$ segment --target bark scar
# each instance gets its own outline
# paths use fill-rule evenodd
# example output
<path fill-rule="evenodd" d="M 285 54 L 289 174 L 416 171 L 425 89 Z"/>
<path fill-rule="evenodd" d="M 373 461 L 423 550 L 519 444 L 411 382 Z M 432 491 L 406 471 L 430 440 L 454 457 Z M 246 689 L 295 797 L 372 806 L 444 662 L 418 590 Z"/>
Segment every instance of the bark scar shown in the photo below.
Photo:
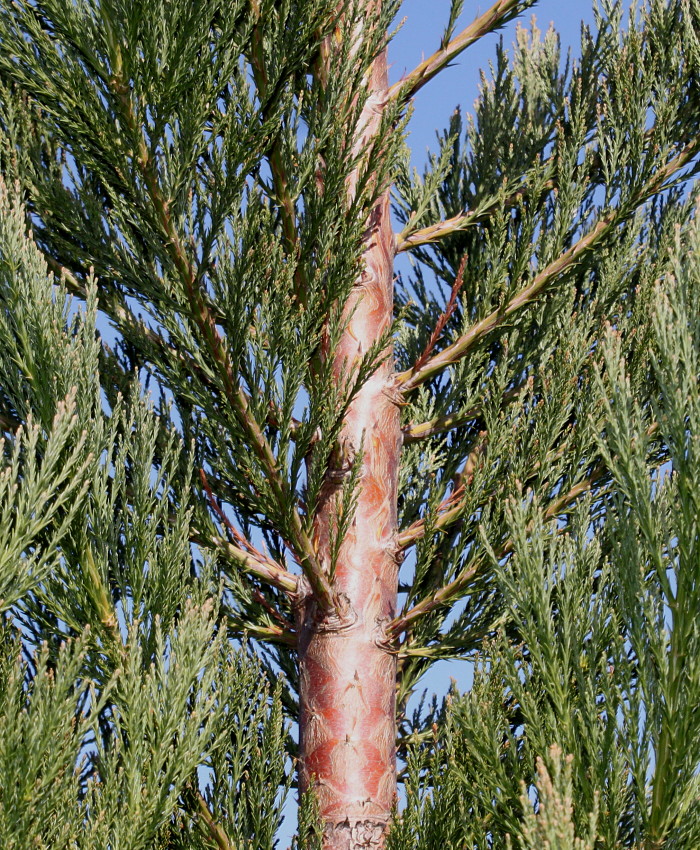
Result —
<path fill-rule="evenodd" d="M 377 619 L 374 634 L 374 644 L 382 651 L 390 655 L 397 655 L 399 651 L 396 645 L 395 639 L 390 638 L 387 633 L 387 627 L 391 621 L 389 618 Z"/>
<path fill-rule="evenodd" d="M 345 631 L 353 627 L 358 621 L 358 616 L 346 594 L 340 593 L 336 596 L 337 605 L 334 611 L 326 613 L 317 605 L 310 588 L 305 592 L 297 592 L 296 597 L 293 601 L 293 607 L 297 616 L 297 621 L 301 621 L 303 629 L 313 629 L 314 632 L 331 634 Z"/>
<path fill-rule="evenodd" d="M 383 847 L 383 840 L 388 827 L 388 821 L 381 819 L 366 819 L 351 822 L 347 820 L 333 824 L 327 823 L 324 831 L 325 837 L 329 842 L 328 846 L 336 850 L 351 850 L 379 848 Z"/>

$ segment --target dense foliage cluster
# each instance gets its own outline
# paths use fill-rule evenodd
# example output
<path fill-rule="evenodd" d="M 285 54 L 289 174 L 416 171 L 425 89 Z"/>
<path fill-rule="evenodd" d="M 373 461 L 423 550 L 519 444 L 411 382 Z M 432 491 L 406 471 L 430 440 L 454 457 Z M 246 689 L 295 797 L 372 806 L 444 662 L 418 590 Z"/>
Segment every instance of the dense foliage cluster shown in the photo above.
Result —
<path fill-rule="evenodd" d="M 401 3 L 347 3 L 340 21 L 337 0 L 0 0 L 0 426 L 4 434 L 0 502 L 0 844 L 4 849 L 272 848 L 294 780 L 293 724 L 297 712 L 296 627 L 291 597 L 299 575 L 315 576 L 312 526 L 345 412 L 393 338 L 402 400 L 404 442 L 400 483 L 400 610 L 386 632 L 398 660 L 398 749 L 404 790 L 387 846 L 391 850 L 450 848 L 695 850 L 700 842 L 700 226 L 693 182 L 700 145 L 700 4 L 695 0 L 651 0 L 625 17 L 620 3 L 601 2 L 594 31 L 583 29 L 578 58 L 561 57 L 556 33 L 520 28 L 513 47 L 500 46 L 471 117 L 456 111 L 423 175 L 410 172 L 404 134 L 409 100 L 427 80 L 410 76 L 392 89 L 379 133 L 358 149 L 351 135 L 369 95 L 364 80 Z M 335 381 L 328 358 L 348 321 L 342 310 L 358 277 L 368 213 L 388 185 L 394 186 L 397 250 L 411 257 L 411 271 L 397 282 L 395 325 L 343 382 Z M 452 657 L 474 660 L 474 686 L 411 713 L 406 706 L 433 662 Z M 299 815 L 299 848 L 321 847 L 313 799 L 304 799 Z M 355 468 L 349 468 L 335 532 L 341 541 L 359 496 Z M 488 31 L 513 19 L 533 3 L 501 0 Z M 449 47 L 464 2 L 455 0 L 442 49 Z"/>

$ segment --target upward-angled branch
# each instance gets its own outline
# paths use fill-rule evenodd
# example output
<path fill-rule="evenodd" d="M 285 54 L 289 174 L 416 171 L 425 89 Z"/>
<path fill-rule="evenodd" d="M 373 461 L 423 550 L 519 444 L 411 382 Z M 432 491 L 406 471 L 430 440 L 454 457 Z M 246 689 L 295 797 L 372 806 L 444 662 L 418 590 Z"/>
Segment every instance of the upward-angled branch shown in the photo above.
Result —
<path fill-rule="evenodd" d="M 591 250 L 612 227 L 617 218 L 613 214 L 599 220 L 593 228 L 567 251 L 542 270 L 529 285 L 520 290 L 504 307 L 495 310 L 474 325 L 457 340 L 417 369 L 408 370 L 399 376 L 399 381 L 404 392 L 410 391 L 436 375 L 448 366 L 463 358 L 471 348 L 487 334 L 503 323 L 508 317 L 533 301 L 555 280 L 564 272 L 572 267 L 580 258 Z"/>
<path fill-rule="evenodd" d="M 327 576 L 319 565 L 312 542 L 305 531 L 297 509 L 288 510 L 288 506 L 293 500 L 282 477 L 273 451 L 259 424 L 251 411 L 249 401 L 236 376 L 224 341 L 218 331 L 216 322 L 202 294 L 196 269 L 188 256 L 170 213 L 170 203 L 163 195 L 158 178 L 156 164 L 146 144 L 132 108 L 128 86 L 121 76 L 121 55 L 117 48 L 113 75 L 109 81 L 123 120 L 137 142 L 135 162 L 143 178 L 147 193 L 163 235 L 170 258 L 180 278 L 196 324 L 217 366 L 226 396 L 262 467 L 280 510 L 287 515 L 291 524 L 292 538 L 289 542 L 312 588 L 318 603 L 323 609 L 329 611 L 334 609 L 334 594 Z"/>
<path fill-rule="evenodd" d="M 293 595 L 298 592 L 298 578 L 270 559 L 262 559 L 254 557 L 251 553 L 223 538 L 216 536 L 207 538 L 194 531 L 190 535 L 190 540 L 201 545 L 210 546 L 227 558 L 238 564 L 243 570 L 252 574 L 267 584 Z"/>
<path fill-rule="evenodd" d="M 486 557 L 482 554 L 476 554 L 453 580 L 419 602 L 388 625 L 387 632 L 395 640 L 426 614 L 457 599 L 467 588 L 469 584 L 486 565 Z M 566 512 L 583 496 L 598 486 L 604 484 L 609 471 L 607 466 L 602 462 L 597 462 L 586 476 L 564 493 L 552 499 L 542 514 L 543 521 L 548 522 Z M 453 523 L 461 518 L 464 508 L 463 503 L 459 502 L 441 513 L 432 529 L 445 530 Z M 402 545 L 408 546 L 425 534 L 425 524 L 422 520 L 410 528 L 411 538 L 405 531 L 400 538 Z M 496 557 L 501 558 L 511 553 L 513 548 L 513 539 L 507 538 L 495 551 Z M 658 422 L 652 422 L 646 430 L 645 435 L 647 439 L 652 437 L 658 432 L 659 426 Z"/>
<path fill-rule="evenodd" d="M 404 436 L 404 444 L 420 441 L 441 433 L 445 433 L 462 426 L 473 420 L 483 416 L 483 407 L 480 403 L 464 410 L 438 417 L 422 422 L 410 422 L 402 428 Z M 518 385 L 502 394 L 501 405 L 504 406 L 518 398 L 523 389 L 523 385 Z"/>
<path fill-rule="evenodd" d="M 453 601 L 463 594 L 471 582 L 486 567 L 487 559 L 483 553 L 475 555 L 453 580 L 418 602 L 410 609 L 390 623 L 387 628 L 388 635 L 394 639 L 407 630 L 417 621 L 430 612 Z M 589 491 L 606 476 L 607 469 L 600 463 L 586 478 L 579 482 L 563 495 L 553 500 L 543 514 L 543 520 L 549 521 L 568 508 L 580 497 Z M 458 504 L 455 508 L 442 514 L 439 520 L 440 527 L 444 528 L 461 516 L 462 506 Z M 495 551 L 498 558 L 504 557 L 512 551 L 513 541 L 509 538 Z"/>
<path fill-rule="evenodd" d="M 497 197 L 490 200 L 484 204 L 473 210 L 468 210 L 418 230 L 412 230 L 410 223 L 396 238 L 397 242 L 396 247 L 397 252 L 403 252 L 426 245 L 433 244 L 450 235 L 461 231 L 487 220 L 503 207 L 510 207 L 515 205 L 528 194 L 527 189 L 523 188 L 514 192 L 503 201 Z M 542 186 L 542 192 L 552 188 L 555 181 L 547 181 Z"/>
<path fill-rule="evenodd" d="M 518 11 L 522 5 L 522 0 L 498 0 L 491 8 L 477 18 L 445 46 L 426 59 L 404 78 L 389 89 L 389 97 L 397 97 L 408 99 L 415 94 L 462 52 L 482 37 L 496 29 L 506 22 L 508 18 Z"/>
<path fill-rule="evenodd" d="M 496 196 L 481 202 L 479 206 L 473 209 L 469 209 L 427 226 L 414 230 L 415 223 L 412 219 L 396 237 L 396 252 L 408 251 L 426 245 L 432 245 L 451 235 L 488 220 L 498 211 L 516 206 L 524 199 L 535 200 L 538 205 L 551 190 L 558 188 L 558 181 L 554 177 L 539 184 L 539 198 L 533 199 L 529 188 L 524 186 L 514 191 L 504 199 Z M 575 169 L 576 182 L 598 183 L 604 180 L 603 164 L 599 153 L 592 153 L 591 158 Z M 556 153 L 541 162 L 541 170 L 545 172 L 555 167 Z M 655 126 L 645 131 L 644 140 L 645 147 L 654 145 Z"/>
<path fill-rule="evenodd" d="M 461 260 L 457 274 L 454 281 L 448 301 L 444 310 L 440 316 L 427 343 L 414 368 L 420 368 L 423 364 L 429 360 L 430 356 L 444 329 L 455 310 L 457 306 L 457 299 L 464 282 L 464 275 L 467 259 L 466 253 Z"/>
<path fill-rule="evenodd" d="M 416 231 L 411 232 L 409 228 L 397 235 L 396 249 L 398 253 L 422 246 L 434 243 L 447 236 L 465 229 L 470 226 L 479 222 L 484 213 L 469 210 L 462 214 L 458 214 Z M 497 204 L 493 203 L 493 209 L 497 208 Z"/>
<path fill-rule="evenodd" d="M 298 591 L 298 578 L 269 558 L 260 557 L 260 553 L 238 546 L 223 538 L 217 537 L 205 538 L 198 530 L 193 528 L 190 533 L 191 542 L 215 548 L 226 558 L 235 562 L 245 571 L 250 573 L 269 584 L 292 595 Z M 139 320 L 118 298 L 111 293 L 100 292 L 99 307 L 122 328 L 127 328 L 132 332 L 141 336 L 152 346 L 166 356 L 180 359 L 191 371 L 197 371 L 200 380 L 211 382 L 192 358 L 175 349 L 162 336 Z M 43 252 L 43 256 L 49 268 L 64 284 L 69 292 L 85 301 L 88 293 L 85 285 L 80 279 L 48 253 Z M 11 416 L 0 414 L 0 428 L 14 431 L 20 425 Z M 274 410 L 270 417 L 274 418 Z"/>
<path fill-rule="evenodd" d="M 228 541 L 217 536 L 210 539 L 211 543 L 229 557 L 241 565 L 245 569 L 272 586 L 293 595 L 298 591 L 298 578 L 287 571 L 284 567 L 255 548 L 233 525 L 228 518 L 211 488 L 204 469 L 200 469 L 200 478 L 209 504 L 235 542 Z"/>
<path fill-rule="evenodd" d="M 502 324 L 510 316 L 531 303 L 542 294 L 564 273 L 569 270 L 601 242 L 603 238 L 607 235 L 636 208 L 650 197 L 664 190 L 670 178 L 691 161 L 698 151 L 700 139 L 696 138 L 687 144 L 674 158 L 657 170 L 654 174 L 627 205 L 624 211 L 615 210 L 602 217 L 590 231 L 582 237 L 570 248 L 538 273 L 532 282 L 521 290 L 503 307 L 495 310 L 474 325 L 457 340 L 418 368 L 414 368 L 398 375 L 398 380 L 403 392 L 407 392 L 419 386 L 462 358 L 487 334 Z"/>

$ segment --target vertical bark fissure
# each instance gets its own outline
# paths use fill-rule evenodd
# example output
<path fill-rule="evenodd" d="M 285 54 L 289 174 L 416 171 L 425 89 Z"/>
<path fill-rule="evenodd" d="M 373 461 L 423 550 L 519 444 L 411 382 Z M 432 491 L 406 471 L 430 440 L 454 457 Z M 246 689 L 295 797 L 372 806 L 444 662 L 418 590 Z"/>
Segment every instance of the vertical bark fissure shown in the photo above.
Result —
<path fill-rule="evenodd" d="M 359 451 L 363 452 L 358 498 L 352 524 L 341 545 L 335 567 L 334 588 L 338 604 L 335 616 L 324 615 L 309 594 L 299 607 L 300 733 L 300 790 L 314 789 L 325 828 L 324 850 L 350 850 L 382 847 L 396 794 L 395 729 L 396 658 L 385 645 L 385 625 L 395 617 L 398 573 L 397 495 L 401 432 L 393 357 L 389 355 L 359 391 L 346 413 L 338 447 L 335 470 L 330 468 L 314 527 L 314 541 L 322 567 L 330 570 L 330 543 L 335 513 L 348 463 Z M 363 253 L 363 269 L 344 310 L 349 321 L 332 363 L 339 381 L 383 335 L 392 322 L 394 240 L 390 217 L 389 194 L 384 192 L 369 217 Z M 370 70 L 370 91 L 360 124 L 362 136 L 355 141 L 359 146 L 377 134 L 387 96 L 387 60 L 385 51 L 376 58 Z M 356 176 L 351 177 L 347 191 L 352 198 Z"/>

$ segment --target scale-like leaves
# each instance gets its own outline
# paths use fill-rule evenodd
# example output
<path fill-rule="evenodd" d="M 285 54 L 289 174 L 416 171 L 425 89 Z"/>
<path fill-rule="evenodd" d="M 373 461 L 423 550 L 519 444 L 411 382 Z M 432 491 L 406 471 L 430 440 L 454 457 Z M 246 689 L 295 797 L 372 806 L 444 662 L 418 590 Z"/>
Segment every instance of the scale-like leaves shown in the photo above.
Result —
<path fill-rule="evenodd" d="M 504 517 L 511 542 L 507 557 L 488 546 L 489 530 L 482 530 L 497 584 L 510 612 L 495 642 L 485 643 L 474 670 L 474 682 L 468 693 L 449 697 L 444 732 L 425 737 L 416 730 L 408 761 L 406 809 L 395 826 L 389 847 L 461 846 L 499 848 L 557 848 L 661 846 L 691 848 L 698 839 L 700 736 L 698 732 L 698 569 L 697 450 L 699 415 L 700 336 L 696 308 L 700 278 L 698 225 L 696 217 L 685 231 L 678 228 L 667 277 L 655 286 L 652 303 L 652 366 L 658 392 L 643 410 L 628 371 L 635 355 L 625 352 L 624 335 L 610 328 L 604 343 L 601 369 L 592 388 L 601 400 L 604 429 L 597 438 L 601 455 L 611 474 L 604 510 L 592 524 L 593 496 L 581 501 L 566 525 L 551 516 L 531 489 L 512 499 Z M 656 439 L 668 448 L 663 465 L 656 462 Z"/>
<path fill-rule="evenodd" d="M 556 32 L 519 28 L 512 50 L 500 43 L 471 117 L 456 109 L 423 175 L 409 173 L 404 137 L 407 101 L 468 45 L 532 5 L 530 0 L 501 0 L 459 34 L 462 0 L 452 0 L 444 37 L 434 54 L 388 91 L 377 134 L 360 142 L 369 66 L 383 47 L 399 2 L 163 0 L 0 0 L 0 168 L 11 189 L 0 183 L 0 424 L 5 435 L 0 483 L 0 610 L 4 613 L 1 765 L 11 784 L 0 792 L 0 843 L 8 847 L 273 848 L 290 779 L 282 711 L 296 712 L 296 646 L 305 581 L 323 599 L 362 493 L 362 450 L 379 436 L 366 433 L 347 464 L 340 438 L 351 401 L 391 350 L 398 366 L 388 393 L 402 408 L 404 441 L 398 506 L 399 611 L 375 636 L 398 660 L 397 686 L 406 804 L 388 840 L 390 848 L 668 847 L 689 850 L 699 844 L 698 494 L 700 241 L 690 189 L 698 161 L 699 4 L 694 0 L 650 0 L 624 17 L 622 3 L 602 2 L 575 58 L 562 57 Z M 342 369 L 332 367 L 362 275 L 370 211 L 393 182 L 399 228 L 395 247 L 412 261 L 397 286 L 396 322 Z M 474 687 L 407 720 L 409 698 L 436 659 L 472 658 Z M 299 845 L 320 846 L 313 798 L 302 800 Z M 317 518 L 331 483 L 335 508 L 327 552 L 319 552 Z M 268 644 L 263 668 L 229 643 L 243 635 Z M 263 680 L 286 673 L 271 695 Z"/>

